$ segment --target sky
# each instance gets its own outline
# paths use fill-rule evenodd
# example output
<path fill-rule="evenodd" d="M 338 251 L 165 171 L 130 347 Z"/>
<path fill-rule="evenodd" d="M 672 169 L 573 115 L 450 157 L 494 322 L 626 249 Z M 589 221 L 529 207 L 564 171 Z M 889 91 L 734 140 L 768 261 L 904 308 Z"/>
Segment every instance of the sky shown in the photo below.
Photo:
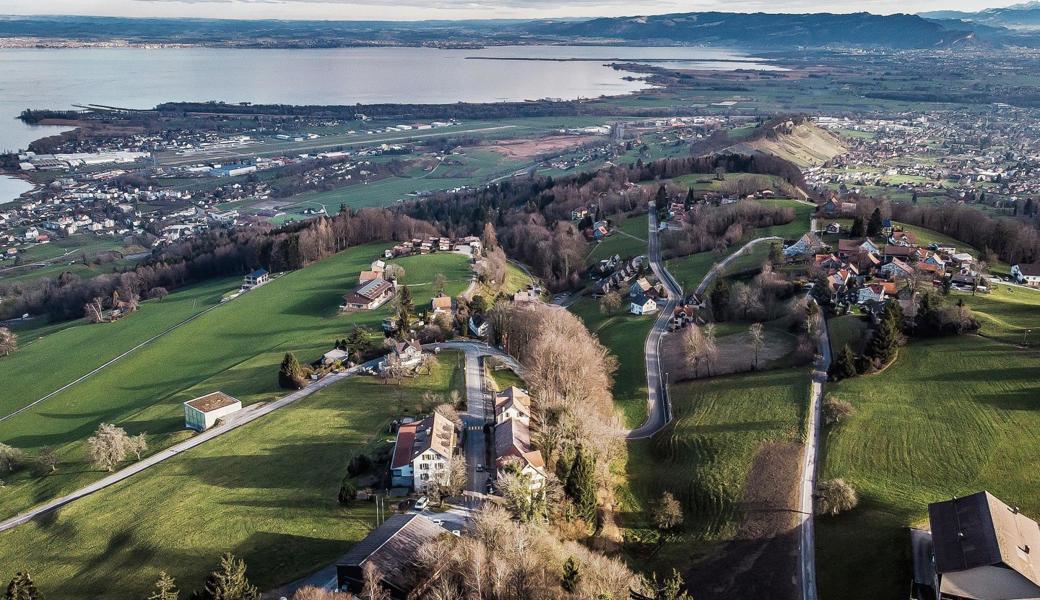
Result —
<path fill-rule="evenodd" d="M 0 0 L 0 14 L 24 15 L 58 14 L 145 17 L 179 17 L 261 19 L 396 20 L 518 18 L 621 16 L 718 10 L 729 12 L 849 12 L 866 11 L 879 14 L 912 13 L 933 10 L 976 10 L 1013 4 L 1006 0 L 860 0 L 789 0 L 782 2 L 765 0 L 520 0 Z"/>

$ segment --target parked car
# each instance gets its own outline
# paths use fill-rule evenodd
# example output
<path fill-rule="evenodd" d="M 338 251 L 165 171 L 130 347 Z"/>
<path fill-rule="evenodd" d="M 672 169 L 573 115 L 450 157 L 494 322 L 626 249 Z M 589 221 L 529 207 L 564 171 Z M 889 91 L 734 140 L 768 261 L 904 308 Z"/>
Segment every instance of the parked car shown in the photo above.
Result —
<path fill-rule="evenodd" d="M 429 504 L 429 499 L 425 496 L 423 496 L 415 503 L 414 508 L 419 511 L 425 510 Z"/>

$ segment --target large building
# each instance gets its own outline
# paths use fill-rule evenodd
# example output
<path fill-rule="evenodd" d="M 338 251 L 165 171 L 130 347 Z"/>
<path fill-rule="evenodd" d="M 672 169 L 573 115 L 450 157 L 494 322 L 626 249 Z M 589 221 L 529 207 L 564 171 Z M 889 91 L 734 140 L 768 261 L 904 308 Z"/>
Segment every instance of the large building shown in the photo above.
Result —
<path fill-rule="evenodd" d="M 345 310 L 371 310 L 379 307 L 394 296 L 395 288 L 393 284 L 379 276 L 360 285 L 352 291 L 344 296 L 344 303 L 342 307 Z"/>
<path fill-rule="evenodd" d="M 390 517 L 351 548 L 350 552 L 339 559 L 336 564 L 338 584 L 341 590 L 360 594 L 364 587 L 364 567 L 370 563 L 382 576 L 380 583 L 394 600 L 404 600 L 420 593 L 430 574 L 419 568 L 417 557 L 420 547 L 426 542 L 446 533 L 444 529 L 425 517 L 417 514 L 401 514 Z"/>
<path fill-rule="evenodd" d="M 1040 528 L 1037 523 L 987 492 L 979 492 L 971 495 L 931 504 L 928 508 L 931 533 L 914 531 L 915 550 L 914 582 L 920 600 L 1020 600 L 1040 598 Z"/>
<path fill-rule="evenodd" d="M 424 419 L 416 422 L 401 425 L 398 430 L 391 467 L 391 475 L 392 485 L 396 487 L 409 487 L 420 493 L 446 473 L 448 463 L 455 451 L 457 444 L 456 428 L 453 422 L 437 412 Z"/>
<path fill-rule="evenodd" d="M 242 406 L 240 401 L 228 395 L 218 391 L 194 399 L 184 403 L 185 419 L 186 427 L 201 432 L 215 425 L 220 418 L 241 410 Z"/>
<path fill-rule="evenodd" d="M 494 446 L 497 462 L 497 471 L 502 472 L 512 468 L 510 463 L 515 464 L 519 469 L 520 474 L 529 478 L 531 490 L 535 490 L 542 487 L 546 479 L 544 458 L 539 450 L 533 448 L 528 424 L 516 418 L 509 418 L 496 425 L 494 432 Z"/>

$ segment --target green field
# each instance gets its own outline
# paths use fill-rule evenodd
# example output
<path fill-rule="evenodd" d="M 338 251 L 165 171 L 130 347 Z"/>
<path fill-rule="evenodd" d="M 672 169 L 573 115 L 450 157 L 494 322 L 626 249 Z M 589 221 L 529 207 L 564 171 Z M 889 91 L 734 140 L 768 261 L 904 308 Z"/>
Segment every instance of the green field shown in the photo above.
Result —
<path fill-rule="evenodd" d="M 247 561 L 251 582 L 266 590 L 314 572 L 342 555 L 375 525 L 374 503 L 362 501 L 344 509 L 336 501 L 336 494 L 350 458 L 360 452 L 373 453 L 389 446 L 388 426 L 405 396 L 404 414 L 414 414 L 420 390 L 445 395 L 452 390 L 464 391 L 460 353 L 442 352 L 432 374 L 404 382 L 402 389 L 371 378 L 351 378 L 321 391 L 64 508 L 57 513 L 0 534 L 0 577 L 7 581 L 18 570 L 29 570 L 47 597 L 77 600 L 106 597 L 143 598 L 161 568 L 176 578 L 184 597 L 200 585 L 223 551 L 231 551 Z"/>
<path fill-rule="evenodd" d="M 648 215 L 643 214 L 627 218 L 619 227 L 619 231 L 614 233 L 593 247 L 586 259 L 586 263 L 591 265 L 617 254 L 623 259 L 646 254 L 648 246 Z"/>
<path fill-rule="evenodd" d="M 866 318 L 858 315 L 850 314 L 828 319 L 827 326 L 832 355 L 836 357 L 846 343 L 855 352 L 859 351 L 859 345 L 867 330 L 868 326 Z"/>
<path fill-rule="evenodd" d="M 950 298 L 954 301 L 962 299 L 974 312 L 981 325 L 981 334 L 1004 342 L 1034 346 L 1040 344 L 1040 290 L 1002 284 L 998 284 L 987 294 L 977 294 L 973 296 L 969 293 L 953 292 Z"/>
<path fill-rule="evenodd" d="M 1040 455 L 1035 451 L 1040 439 L 1040 354 L 975 336 L 915 341 L 900 351 L 899 361 L 879 375 L 855 377 L 830 387 L 828 391 L 855 405 L 856 414 L 829 432 L 824 437 L 821 478 L 842 477 L 860 492 L 860 507 L 844 515 L 817 519 L 817 549 L 820 598 L 893 598 L 905 592 L 909 585 L 908 538 L 904 527 L 925 522 L 927 503 L 986 489 L 1034 518 L 1040 515 Z"/>
<path fill-rule="evenodd" d="M 801 368 L 714 378 L 672 385 L 670 391 L 675 418 L 672 424 L 652 439 L 629 444 L 627 471 L 628 490 L 621 490 L 625 519 L 626 539 L 637 544 L 652 539 L 655 534 L 643 511 L 665 491 L 670 491 L 683 503 L 685 520 L 681 533 L 668 540 L 652 559 L 652 567 L 660 573 L 674 567 L 688 566 L 692 557 L 704 551 L 705 543 L 732 538 L 743 517 L 741 505 L 750 468 L 757 451 L 764 442 L 796 442 L 800 440 L 809 383 L 808 373 Z"/>
<path fill-rule="evenodd" d="M 613 391 L 615 403 L 622 411 L 624 426 L 633 428 L 643 423 L 647 417 L 646 405 L 648 397 L 644 349 L 646 339 L 657 315 L 638 316 L 625 313 L 606 317 L 599 311 L 598 302 L 589 298 L 584 298 L 571 305 L 569 309 L 581 318 L 587 327 L 618 359 L 618 369 L 615 373 Z M 627 309 L 627 296 L 624 305 Z"/>
<path fill-rule="evenodd" d="M 43 479 L 25 471 L 9 479 L 0 500 L 0 514 L 10 515 L 97 479 L 100 473 L 84 468 L 84 441 L 101 421 L 118 423 L 132 434 L 147 432 L 153 452 L 189 435 L 183 428 L 182 402 L 218 389 L 238 398 L 245 404 L 272 400 L 284 393 L 277 386 L 277 367 L 285 352 L 294 350 L 302 361 L 314 360 L 357 323 L 377 327 L 390 308 L 349 315 L 337 313 L 342 294 L 356 284 L 357 273 L 379 255 L 385 244 L 372 244 L 343 252 L 302 270 L 282 276 L 174 330 L 52 398 L 0 424 L 0 442 L 31 451 L 53 446 L 69 467 Z M 15 381 L 17 394 L 5 395 L 1 405 L 6 415 L 81 375 L 146 336 L 157 323 L 176 323 L 197 307 L 189 302 L 190 294 L 198 293 L 199 305 L 213 302 L 226 287 L 226 282 L 184 291 L 181 301 L 154 306 L 115 324 L 70 327 L 29 344 L 10 359 L 0 362 L 0 376 Z M 447 293 L 457 295 L 467 287 L 471 276 L 467 258 L 458 254 L 439 253 L 396 260 L 407 271 L 402 281 L 412 287 L 416 306 L 422 310 L 433 296 L 432 281 L 437 272 L 447 276 Z M 121 334 L 120 342 L 96 342 L 111 327 Z M 178 316 L 170 318 L 159 315 L 169 304 Z M 44 365 L 63 374 L 51 377 Z M 147 325 L 134 325 L 137 318 L 148 319 Z M 38 373 L 39 383 L 28 376 Z"/>

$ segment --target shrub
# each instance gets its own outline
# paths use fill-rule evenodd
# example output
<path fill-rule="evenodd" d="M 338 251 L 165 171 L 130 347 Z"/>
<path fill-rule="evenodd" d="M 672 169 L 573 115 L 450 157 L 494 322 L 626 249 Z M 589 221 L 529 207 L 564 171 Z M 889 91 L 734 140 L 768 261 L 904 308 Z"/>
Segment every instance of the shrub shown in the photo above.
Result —
<path fill-rule="evenodd" d="M 357 486 L 348 478 L 343 478 L 337 497 L 338 502 L 344 506 L 348 505 L 357 498 Z"/>
<path fill-rule="evenodd" d="M 837 423 L 854 414 L 855 410 L 851 403 L 837 398 L 832 395 L 828 395 L 824 400 L 822 410 L 825 424 L 829 425 Z"/>
<path fill-rule="evenodd" d="M 817 487 L 816 501 L 816 513 L 823 515 L 836 515 L 854 508 L 858 503 L 858 496 L 854 488 L 843 480 L 839 478 L 820 482 Z"/>

